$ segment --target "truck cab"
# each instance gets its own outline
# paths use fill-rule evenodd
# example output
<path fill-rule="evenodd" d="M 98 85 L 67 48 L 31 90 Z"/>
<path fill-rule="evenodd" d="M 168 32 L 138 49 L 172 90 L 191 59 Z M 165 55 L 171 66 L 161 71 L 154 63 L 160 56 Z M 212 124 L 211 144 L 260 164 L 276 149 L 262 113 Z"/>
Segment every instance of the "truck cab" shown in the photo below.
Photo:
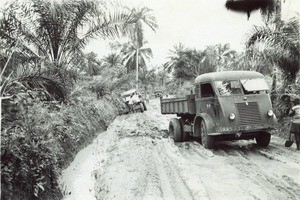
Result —
<path fill-rule="evenodd" d="M 168 102 L 161 102 L 162 114 L 177 114 L 178 118 L 170 121 L 169 131 L 175 140 L 183 141 L 183 138 L 190 136 L 198 137 L 205 148 L 213 148 L 216 141 L 223 140 L 256 139 L 257 144 L 261 146 L 268 146 L 270 142 L 271 136 L 270 131 L 275 128 L 276 117 L 272 109 L 269 92 L 269 88 L 262 74 L 252 71 L 225 71 L 223 72 L 217 72 L 209 73 L 198 76 L 195 80 L 195 94 L 191 95 L 183 100 L 189 109 L 181 110 L 176 108 L 176 99 L 173 99 L 173 107 L 169 105 L 171 109 L 172 113 L 167 113 L 166 106 Z M 173 125 L 179 122 L 179 126 Z M 175 131 L 174 126 L 179 128 Z M 173 136 L 177 134 L 177 138 Z"/>

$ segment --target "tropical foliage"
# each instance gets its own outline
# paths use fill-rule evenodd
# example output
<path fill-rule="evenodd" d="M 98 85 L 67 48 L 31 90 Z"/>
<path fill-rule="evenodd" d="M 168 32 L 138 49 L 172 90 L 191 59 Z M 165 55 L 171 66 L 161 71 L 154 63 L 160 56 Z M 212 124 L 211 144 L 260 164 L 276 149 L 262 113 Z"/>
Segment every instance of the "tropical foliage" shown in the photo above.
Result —
<path fill-rule="evenodd" d="M 91 39 L 98 35 L 104 37 L 113 37 L 122 35 L 129 31 L 129 24 L 136 21 L 131 13 L 126 9 L 117 8 L 118 13 L 116 13 L 116 8 L 112 10 L 113 7 L 109 7 L 109 5 L 95 1 L 45 1 L 40 0 L 36 1 L 15 2 L 13 6 L 9 6 L 2 20 L 1 27 L 1 37 L 5 39 L 6 45 L 11 47 L 17 45 L 22 53 L 29 55 L 33 58 L 39 59 L 43 58 L 44 61 L 54 64 L 54 66 L 59 67 L 70 63 L 81 56 L 83 48 Z M 86 29 L 83 33 L 79 31 Z"/>
<path fill-rule="evenodd" d="M 103 38 L 112 38 L 131 33 L 130 27 L 138 21 L 141 16 L 138 12 L 134 12 L 124 8 L 120 4 L 112 5 L 110 3 L 100 2 L 89 0 L 63 1 L 37 0 L 38 1 L 29 0 L 27 1 L 16 1 L 9 5 L 3 14 L 0 24 L 0 35 L 3 42 L 1 45 L 6 49 L 14 49 L 14 57 L 18 57 L 22 66 L 26 66 L 28 70 L 26 76 L 30 73 L 30 77 L 41 76 L 51 76 L 56 77 L 58 81 L 65 85 L 69 86 L 72 79 L 76 79 L 76 69 L 84 56 L 83 49 L 88 42 L 97 35 Z M 16 72 L 16 67 L 20 66 L 10 62 L 7 68 L 5 74 L 10 74 L 10 72 Z M 89 73 L 97 74 L 95 67 L 90 69 Z M 19 76 L 13 73 L 12 76 Z"/>
<path fill-rule="evenodd" d="M 77 151 L 90 143 L 98 131 L 103 131 L 118 112 L 117 108 L 121 108 L 118 102 L 111 99 L 104 98 L 97 101 L 92 97 L 91 91 L 85 96 L 90 96 L 90 98 L 73 93 L 73 100 L 66 104 L 57 104 L 53 102 L 43 102 L 38 99 L 39 95 L 37 91 L 25 91 L 9 99 L 3 101 L 3 126 L 1 132 L 1 199 L 61 199 L 61 193 L 59 189 L 58 177 L 65 166 L 72 161 Z M 87 87 L 83 92 L 89 91 Z"/>
<path fill-rule="evenodd" d="M 138 88 L 139 78 L 139 65 L 146 66 L 146 62 L 145 61 L 151 57 L 152 57 L 152 51 L 151 49 L 146 47 L 145 45 L 147 42 L 144 37 L 144 27 L 145 25 L 154 31 L 158 28 L 158 26 L 155 17 L 151 15 L 151 9 L 145 7 L 141 8 L 135 9 L 132 10 L 134 14 L 140 16 L 139 20 L 138 20 L 133 24 L 132 25 L 130 37 L 132 41 L 123 47 L 122 52 L 125 56 L 124 60 L 128 71 L 133 68 L 134 65 L 136 69 L 136 88 Z"/>
<path fill-rule="evenodd" d="M 157 76 L 154 69 L 149 70 L 145 69 L 142 69 L 139 74 L 139 82 L 140 80 L 142 87 L 140 88 L 147 92 L 150 88 L 152 88 L 152 92 L 156 84 L 156 78 Z"/>
<path fill-rule="evenodd" d="M 135 43 L 134 41 L 130 41 L 130 42 L 125 43 L 122 48 L 121 53 L 124 55 L 123 60 L 124 63 L 126 67 L 128 74 L 131 70 L 132 71 L 136 70 L 136 65 L 138 61 L 138 66 L 141 68 L 146 68 L 146 64 L 149 59 L 153 57 L 151 48 L 140 46 L 142 47 L 137 48 Z M 144 45 L 146 42 L 143 43 L 143 44 Z"/>
<path fill-rule="evenodd" d="M 208 46 L 203 50 L 198 50 L 194 49 L 186 48 L 181 44 L 174 46 L 174 50 L 169 51 L 171 54 L 167 63 L 165 63 L 165 69 L 169 71 L 169 72 L 173 71 L 175 78 L 181 78 L 185 80 L 190 80 L 195 78 L 199 75 L 205 73 L 216 71 L 221 71 L 230 69 L 231 64 L 236 60 L 236 52 L 233 50 L 231 50 L 229 44 L 224 45 L 220 44 Z"/>
<path fill-rule="evenodd" d="M 285 76 L 287 83 L 291 83 L 296 80 L 296 76 L 299 70 L 299 55 L 300 51 L 299 36 L 299 18 L 294 18 L 286 22 L 282 21 L 272 26 L 268 25 L 261 27 L 254 27 L 251 37 L 249 37 L 247 44 L 248 48 L 256 45 L 256 51 L 260 51 L 264 54 L 266 58 L 268 57 L 270 62 L 274 64 L 281 69 Z M 252 53 L 254 49 L 250 49 L 248 53 Z"/>
<path fill-rule="evenodd" d="M 125 108 L 117 94 L 120 90 L 129 88 L 133 76 L 130 72 L 124 76 L 126 69 L 122 62 L 123 57 L 113 53 L 100 60 L 94 52 L 83 54 L 84 47 L 95 37 L 110 39 L 126 35 L 130 36 L 138 21 L 144 20 L 147 8 L 141 11 L 128 9 L 118 3 L 100 1 L 84 0 L 66 1 L 34 0 L 18 1 L 8 2 L 1 14 L 0 23 L 0 51 L 2 116 L 1 131 L 1 199 L 61 199 L 63 195 L 58 186 L 58 177 L 64 167 L 71 162 L 77 152 L 95 138 L 97 132 L 105 130 L 111 120 Z"/>

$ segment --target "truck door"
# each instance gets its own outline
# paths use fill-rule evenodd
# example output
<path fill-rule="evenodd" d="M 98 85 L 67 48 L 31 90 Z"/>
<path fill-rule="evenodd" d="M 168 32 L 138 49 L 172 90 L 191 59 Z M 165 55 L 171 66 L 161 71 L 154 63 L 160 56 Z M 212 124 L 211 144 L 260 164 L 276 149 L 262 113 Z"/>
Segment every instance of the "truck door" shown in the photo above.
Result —
<path fill-rule="evenodd" d="M 220 108 L 217 97 L 215 93 L 211 84 L 212 83 L 201 83 L 201 84 L 196 86 L 196 110 L 197 114 L 202 113 L 206 113 L 211 116 L 213 120 L 215 120 L 219 119 L 220 115 Z"/>

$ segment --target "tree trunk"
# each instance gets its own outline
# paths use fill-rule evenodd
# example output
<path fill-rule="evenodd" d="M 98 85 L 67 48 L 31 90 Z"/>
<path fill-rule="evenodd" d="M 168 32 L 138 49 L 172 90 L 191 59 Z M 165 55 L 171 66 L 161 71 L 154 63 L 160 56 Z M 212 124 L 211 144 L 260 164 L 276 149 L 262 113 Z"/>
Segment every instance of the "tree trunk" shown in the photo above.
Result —
<path fill-rule="evenodd" d="M 271 94 L 271 100 L 273 106 L 274 104 L 276 99 L 277 93 L 276 88 L 277 90 L 277 67 L 273 65 L 273 74 L 272 79 Z"/>

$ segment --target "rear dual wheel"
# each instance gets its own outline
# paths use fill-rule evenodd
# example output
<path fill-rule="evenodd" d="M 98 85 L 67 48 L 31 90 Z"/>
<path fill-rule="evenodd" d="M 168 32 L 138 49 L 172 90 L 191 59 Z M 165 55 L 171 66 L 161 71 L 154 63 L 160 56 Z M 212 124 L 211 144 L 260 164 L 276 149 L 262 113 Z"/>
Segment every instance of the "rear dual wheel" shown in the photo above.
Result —
<path fill-rule="evenodd" d="M 175 118 L 173 118 L 170 120 L 169 127 L 169 133 L 170 137 L 175 141 L 173 142 L 181 142 L 181 134 L 182 130 L 181 125 L 179 119 Z"/>
<path fill-rule="evenodd" d="M 176 142 L 180 142 L 187 141 L 188 139 L 188 133 L 183 130 L 184 121 L 181 117 L 180 119 L 176 118 L 172 118 L 170 121 L 169 126 L 169 134 L 172 139 Z"/>

